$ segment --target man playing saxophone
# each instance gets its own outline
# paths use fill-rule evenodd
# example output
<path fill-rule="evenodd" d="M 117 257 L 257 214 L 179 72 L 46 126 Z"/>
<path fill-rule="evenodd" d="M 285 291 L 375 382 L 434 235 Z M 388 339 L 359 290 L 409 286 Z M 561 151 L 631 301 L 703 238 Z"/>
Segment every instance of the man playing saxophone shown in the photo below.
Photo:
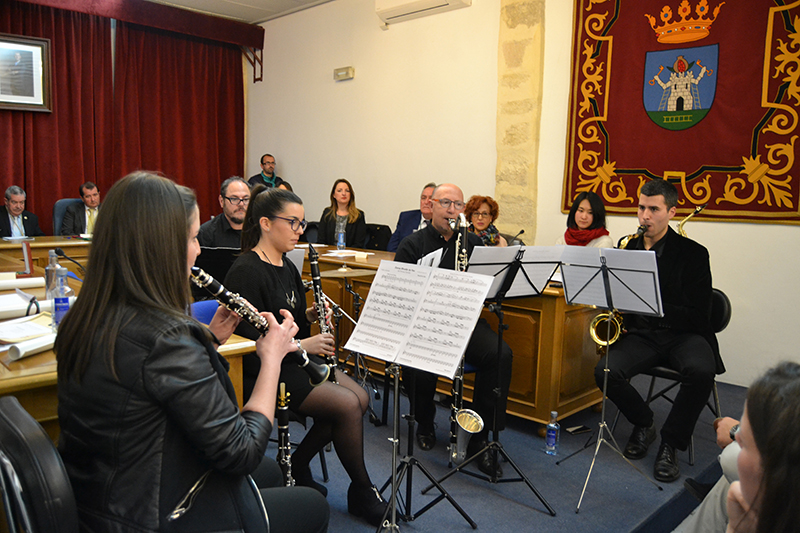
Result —
<path fill-rule="evenodd" d="M 477 367 L 473 404 L 473 408 L 485 422 L 483 430 L 471 437 L 466 457 L 470 457 L 485 447 L 494 416 L 495 403 L 498 415 L 497 427 L 498 431 L 504 428 L 507 399 L 511 377 L 512 351 L 504 341 L 502 351 L 498 354 L 498 337 L 484 319 L 480 319 L 474 329 L 464 355 L 466 362 Z M 394 261 L 413 263 L 434 251 L 444 249 L 438 267 L 451 270 L 455 268 L 458 252 L 456 248 L 457 234 L 450 226 L 449 220 L 458 218 L 465 206 L 461 189 L 454 184 L 442 184 L 435 188 L 432 195 L 432 219 L 428 226 L 406 237 L 400 244 Z M 415 376 L 416 384 L 414 403 L 416 420 L 419 424 L 416 437 L 421 450 L 431 450 L 436 442 L 434 422 L 436 411 L 434 400 L 437 376 L 431 373 L 405 368 L 404 377 Z M 502 473 L 499 463 L 495 466 L 488 450 L 476 461 L 480 470 L 490 476 L 500 477 Z M 482 245 L 482 240 L 473 233 L 466 232 L 467 244 L 467 255 L 471 254 L 474 247 Z M 498 382 L 498 373 L 500 385 L 499 399 L 494 391 Z"/>
<path fill-rule="evenodd" d="M 634 376 L 655 366 L 667 366 L 680 372 L 683 379 L 671 410 L 661 429 L 661 442 L 654 465 L 654 478 L 663 482 L 672 482 L 681 477 L 675 451 L 687 449 L 697 420 L 709 396 L 715 374 L 725 372 L 711 325 L 712 283 L 708 252 L 705 247 L 677 233 L 668 226 L 675 214 L 679 192 L 666 180 L 656 179 L 644 184 L 639 197 L 638 214 L 639 225 L 647 227 L 642 236 L 633 238 L 626 244 L 626 249 L 655 251 L 664 313 L 664 318 L 625 314 L 626 332 L 610 347 L 607 395 L 635 427 L 624 450 L 625 457 L 633 460 L 643 458 L 657 436 L 652 411 L 628 380 Z M 602 388 L 605 360 L 601 360 L 595 368 L 596 383 Z"/>

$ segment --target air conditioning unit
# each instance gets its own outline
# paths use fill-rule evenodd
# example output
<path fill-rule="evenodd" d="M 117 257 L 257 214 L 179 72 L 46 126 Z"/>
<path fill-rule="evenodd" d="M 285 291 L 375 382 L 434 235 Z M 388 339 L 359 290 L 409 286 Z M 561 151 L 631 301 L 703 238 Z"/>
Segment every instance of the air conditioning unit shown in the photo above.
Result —
<path fill-rule="evenodd" d="M 376 13 L 385 24 L 392 24 L 421 17 L 452 10 L 472 6 L 472 0 L 376 0 Z"/>

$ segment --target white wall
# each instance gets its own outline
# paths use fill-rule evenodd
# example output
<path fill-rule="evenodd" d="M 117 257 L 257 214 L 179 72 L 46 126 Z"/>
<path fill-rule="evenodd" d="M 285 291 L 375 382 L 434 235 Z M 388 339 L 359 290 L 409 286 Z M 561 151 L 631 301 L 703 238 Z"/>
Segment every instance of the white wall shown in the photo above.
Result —
<path fill-rule="evenodd" d="M 324 207 L 330 204 L 329 193 L 334 180 L 342 176 L 352 182 L 358 206 L 365 211 L 367 221 L 395 226 L 399 211 L 418 208 L 420 191 L 425 183 L 453 181 L 461 185 L 466 195 L 494 192 L 496 103 L 497 99 L 497 47 L 499 27 L 499 0 L 479 0 L 471 7 L 398 24 L 381 31 L 372 0 L 339 0 L 265 23 L 264 65 L 266 82 L 248 85 L 247 174 L 257 174 L 260 154 L 267 152 L 276 155 L 278 174 L 291 183 L 305 203 L 307 220 L 318 220 Z M 354 66 L 355 79 L 336 83 L 333 79 L 334 68 Z"/>
<path fill-rule="evenodd" d="M 339 176 L 351 180 L 368 221 L 394 225 L 398 211 L 417 207 L 419 190 L 426 181 L 454 181 L 462 186 L 466 195 L 494 192 L 499 0 L 474 0 L 473 7 L 397 24 L 382 32 L 371 0 L 339 0 L 266 23 L 265 76 L 272 80 L 248 86 L 248 174 L 257 173 L 260 153 L 272 152 L 278 160 L 278 173 L 291 182 L 306 204 L 308 220 L 316 220 L 326 204 L 332 183 Z M 719 338 L 728 371 L 719 381 L 745 385 L 765 369 L 783 359 L 800 360 L 791 336 L 798 324 L 793 311 L 800 294 L 796 264 L 800 264 L 800 228 L 775 225 L 693 222 L 686 225 L 687 233 L 710 250 L 714 285 L 728 293 L 734 307 L 732 322 Z M 566 218 L 559 210 L 564 165 L 571 43 L 572 1 L 547 0 L 545 19 L 545 62 L 537 224 L 536 244 L 551 244 L 563 232 Z M 608 227 L 615 238 L 636 229 L 634 217 L 612 217 Z M 334 83 L 332 69 L 351 65 L 357 70 L 355 80 Z"/>

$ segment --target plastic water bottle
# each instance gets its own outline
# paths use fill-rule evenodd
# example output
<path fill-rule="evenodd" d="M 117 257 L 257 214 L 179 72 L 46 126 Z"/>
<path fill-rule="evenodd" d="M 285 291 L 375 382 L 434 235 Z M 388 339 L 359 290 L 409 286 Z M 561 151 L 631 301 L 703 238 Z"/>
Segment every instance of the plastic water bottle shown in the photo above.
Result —
<path fill-rule="evenodd" d="M 55 285 L 52 291 L 53 303 L 53 329 L 56 330 L 70 307 L 70 296 L 74 296 L 74 292 L 69 286 L 67 280 L 67 269 L 64 267 L 58 267 L 56 271 L 56 276 Z"/>
<path fill-rule="evenodd" d="M 49 262 L 45 269 L 45 300 L 52 300 L 52 291 L 55 285 L 56 277 L 56 272 L 60 265 L 58 262 L 58 257 L 55 250 L 49 250 Z"/>
<path fill-rule="evenodd" d="M 546 428 L 546 443 L 545 452 L 550 455 L 557 455 L 558 451 L 560 434 L 560 426 L 557 421 L 557 412 L 552 410 L 550 422 Z"/>
<path fill-rule="evenodd" d="M 337 234 L 337 250 L 344 250 L 346 247 L 346 235 L 345 231 L 342 231 Z"/>

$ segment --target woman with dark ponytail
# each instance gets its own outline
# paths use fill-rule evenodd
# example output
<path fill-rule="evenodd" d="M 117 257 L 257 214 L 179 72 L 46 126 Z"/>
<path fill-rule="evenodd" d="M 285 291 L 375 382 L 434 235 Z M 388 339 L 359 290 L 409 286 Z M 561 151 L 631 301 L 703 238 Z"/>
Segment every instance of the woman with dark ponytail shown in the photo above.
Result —
<path fill-rule="evenodd" d="M 310 335 L 310 325 L 318 319 L 316 308 L 306 306 L 305 291 L 300 274 L 284 254 L 293 250 L 306 226 L 302 201 L 295 193 L 284 190 L 258 186 L 253 189 L 242 231 L 242 254 L 229 270 L 224 283 L 228 289 L 241 295 L 262 312 L 268 311 L 278 316 L 282 310 L 289 311 L 300 328 L 296 338 L 316 362 L 324 363 L 325 359 L 315 354 L 334 355 L 334 339 L 332 334 Z M 326 495 L 326 488 L 313 480 L 309 463 L 329 442 L 333 442 L 337 455 L 351 479 L 348 495 L 348 509 L 351 514 L 364 517 L 372 525 L 378 525 L 387 505 L 371 482 L 364 463 L 363 453 L 363 415 L 366 411 L 369 399 L 366 391 L 348 376 L 340 372 L 335 373 L 336 383 L 329 381 L 313 388 L 307 376 L 296 364 L 282 364 L 280 380 L 285 383 L 290 396 L 290 409 L 302 417 L 313 417 L 314 423 L 292 455 L 292 472 L 298 485 L 312 487 Z M 245 399 L 252 387 L 253 377 L 259 374 L 260 360 L 253 356 L 244 356 Z M 253 339 L 258 337 L 258 332 L 244 321 L 237 330 L 238 334 Z"/>

